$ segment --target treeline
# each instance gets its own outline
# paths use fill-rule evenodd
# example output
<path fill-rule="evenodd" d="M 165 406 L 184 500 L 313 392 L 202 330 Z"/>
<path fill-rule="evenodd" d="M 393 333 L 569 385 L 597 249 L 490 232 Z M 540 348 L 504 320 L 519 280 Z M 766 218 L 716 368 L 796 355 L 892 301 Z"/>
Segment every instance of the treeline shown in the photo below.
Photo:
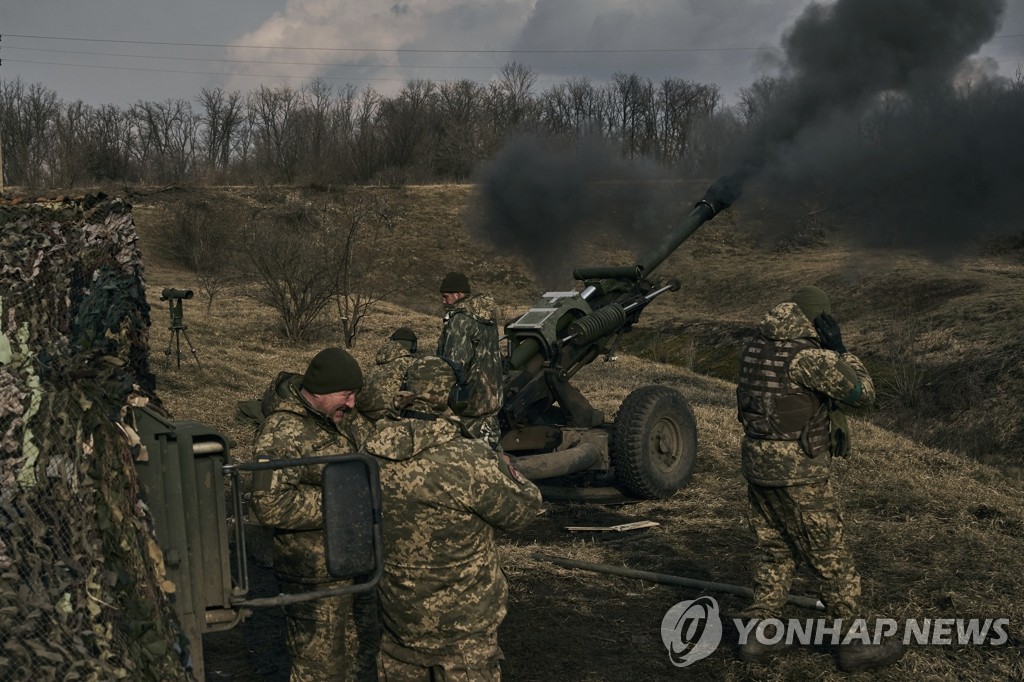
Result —
<path fill-rule="evenodd" d="M 62 101 L 52 89 L 18 80 L 0 81 L 0 131 L 3 143 L 4 180 L 7 184 L 60 188 L 103 182 L 162 184 L 185 182 L 247 184 L 271 184 L 466 181 L 478 162 L 492 157 L 511 136 L 525 131 L 549 135 L 569 145 L 593 136 L 618 146 L 625 158 L 649 157 L 667 166 L 698 170 L 714 164 L 727 141 L 733 138 L 759 96 L 755 85 L 743 94 L 739 108 L 725 108 L 719 86 L 672 78 L 657 83 L 635 74 L 618 73 L 608 84 L 596 85 L 584 77 L 571 79 L 535 94 L 536 73 L 513 61 L 487 86 L 467 80 L 440 83 L 414 79 L 393 96 L 385 96 L 371 87 L 360 90 L 351 85 L 336 88 L 319 78 L 299 88 L 262 86 L 248 93 L 205 88 L 194 100 L 140 101 L 126 108 Z"/>

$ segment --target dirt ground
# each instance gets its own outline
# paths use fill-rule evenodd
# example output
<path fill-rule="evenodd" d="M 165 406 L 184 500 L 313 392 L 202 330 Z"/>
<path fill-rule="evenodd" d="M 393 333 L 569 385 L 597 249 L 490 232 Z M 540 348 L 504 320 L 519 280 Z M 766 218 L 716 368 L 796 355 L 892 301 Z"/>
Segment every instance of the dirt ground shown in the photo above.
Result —
<path fill-rule="evenodd" d="M 566 569 L 532 559 L 533 552 L 566 557 L 594 554 L 621 557 L 617 565 L 659 572 L 670 566 L 673 574 L 699 579 L 746 583 L 742 569 L 729 576 L 708 557 L 678 556 L 679 547 L 666 545 L 663 532 L 638 531 L 569 533 L 565 526 L 610 526 L 642 519 L 657 521 L 665 526 L 672 524 L 676 503 L 653 501 L 619 505 L 547 503 L 543 514 L 527 530 L 517 534 L 499 533 L 499 542 L 510 583 L 509 611 L 498 636 L 505 655 L 503 679 L 514 681 L 580 680 L 675 679 L 683 674 L 700 679 L 722 679 L 716 666 L 738 667 L 742 680 L 744 664 L 734 661 L 735 639 L 726 634 L 720 647 L 702 669 L 682 670 L 671 665 L 659 631 L 663 615 L 676 602 L 697 597 L 698 591 L 592 572 Z M 288 656 L 283 645 L 283 616 L 279 609 L 262 609 L 234 630 L 205 636 L 206 680 L 283 681 L 288 679 Z M 250 561 L 254 596 L 274 595 L 274 580 L 268 570 Z M 719 539 L 725 554 L 748 542 L 744 528 Z M 743 607 L 740 598 L 716 594 L 724 616 Z M 653 553 L 661 556 L 656 566 L 645 565 L 644 557 Z M 715 554 L 715 547 L 705 545 L 705 551 Z M 751 679 L 757 679 L 757 669 L 752 669 Z"/>

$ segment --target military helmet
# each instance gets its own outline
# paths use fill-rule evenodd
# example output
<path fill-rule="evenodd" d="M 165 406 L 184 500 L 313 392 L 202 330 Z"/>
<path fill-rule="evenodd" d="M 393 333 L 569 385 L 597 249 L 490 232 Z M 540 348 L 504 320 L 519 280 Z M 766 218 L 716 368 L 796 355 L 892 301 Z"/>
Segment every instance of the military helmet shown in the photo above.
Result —
<path fill-rule="evenodd" d="M 421 399 L 431 404 L 441 412 L 447 407 L 450 393 L 457 382 L 456 372 L 446 359 L 436 356 L 431 356 L 418 359 L 411 363 L 406 371 L 403 389 L 415 394 Z"/>
<path fill-rule="evenodd" d="M 417 352 L 418 339 L 414 331 L 408 327 L 400 327 L 393 332 L 389 338 L 400 343 L 408 350 L 413 353 Z"/>
<path fill-rule="evenodd" d="M 831 304 L 828 295 L 820 288 L 813 286 L 805 286 L 796 290 L 792 295 L 790 300 L 795 303 L 809 320 L 813 320 L 821 314 L 826 313 L 831 314 Z"/>

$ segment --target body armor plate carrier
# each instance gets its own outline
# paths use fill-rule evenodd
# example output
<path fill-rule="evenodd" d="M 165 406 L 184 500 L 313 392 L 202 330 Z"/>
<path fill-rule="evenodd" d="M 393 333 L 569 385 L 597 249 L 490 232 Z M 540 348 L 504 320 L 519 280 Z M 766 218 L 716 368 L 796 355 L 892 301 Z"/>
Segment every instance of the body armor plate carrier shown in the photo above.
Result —
<path fill-rule="evenodd" d="M 828 453 L 830 441 L 828 400 L 816 392 L 797 384 L 789 379 L 789 365 L 793 357 L 802 350 L 821 347 L 812 339 L 773 340 L 760 335 L 744 349 L 741 356 L 739 380 L 737 390 L 738 416 L 747 437 L 755 439 L 798 441 L 806 454 L 811 457 L 817 457 Z"/>

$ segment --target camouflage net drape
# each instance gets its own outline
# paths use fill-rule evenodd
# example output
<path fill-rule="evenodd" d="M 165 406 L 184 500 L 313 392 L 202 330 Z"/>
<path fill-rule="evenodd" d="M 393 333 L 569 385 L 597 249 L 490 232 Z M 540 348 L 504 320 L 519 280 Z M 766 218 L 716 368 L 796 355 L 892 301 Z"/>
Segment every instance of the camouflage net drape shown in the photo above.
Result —
<path fill-rule="evenodd" d="M 169 601 L 173 586 L 164 579 L 162 555 L 153 538 L 150 517 L 142 500 L 133 462 L 139 448 L 122 421 L 126 404 L 138 395 L 132 384 L 151 392 L 154 383 L 148 367 L 149 309 L 144 297 L 141 261 L 129 205 L 100 196 L 76 200 L 22 203 L 0 200 L 0 682 L 31 680 L 170 680 L 190 678 L 183 665 L 187 651 Z"/>

